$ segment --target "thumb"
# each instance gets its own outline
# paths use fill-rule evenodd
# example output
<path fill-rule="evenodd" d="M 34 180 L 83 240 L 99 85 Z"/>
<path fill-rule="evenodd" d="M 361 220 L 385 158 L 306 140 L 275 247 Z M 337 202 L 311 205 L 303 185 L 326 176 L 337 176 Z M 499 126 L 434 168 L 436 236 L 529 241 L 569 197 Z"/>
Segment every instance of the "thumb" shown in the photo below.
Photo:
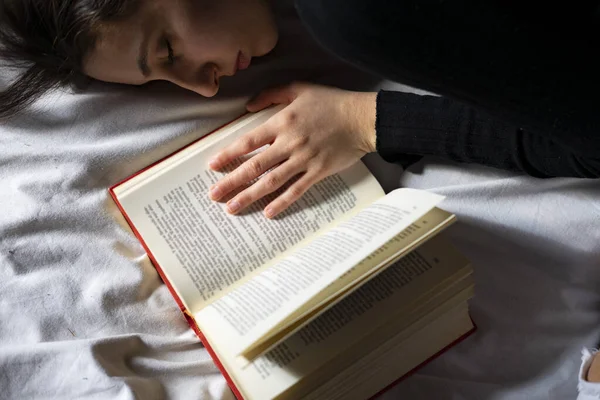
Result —
<path fill-rule="evenodd" d="M 296 97 L 295 87 L 291 85 L 281 87 L 264 90 L 247 104 L 246 107 L 249 112 L 257 112 L 266 108 L 274 104 L 290 104 Z"/>

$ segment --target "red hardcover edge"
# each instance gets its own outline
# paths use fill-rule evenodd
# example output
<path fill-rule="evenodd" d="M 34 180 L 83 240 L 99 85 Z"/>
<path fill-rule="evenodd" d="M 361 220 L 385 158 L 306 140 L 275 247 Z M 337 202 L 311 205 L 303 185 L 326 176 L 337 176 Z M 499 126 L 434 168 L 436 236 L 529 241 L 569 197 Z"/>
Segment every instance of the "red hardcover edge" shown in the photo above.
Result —
<path fill-rule="evenodd" d="M 398 384 L 402 381 L 408 378 L 414 374 L 420 369 L 440 356 L 451 348 L 468 338 L 471 335 L 477 330 L 477 327 L 471 318 L 474 327 L 464 334 L 430 357 L 421 363 L 408 372 L 397 379 L 381 390 L 370 398 L 368 400 L 374 400 L 388 391 Z"/>
<path fill-rule="evenodd" d="M 156 259 L 148 247 L 143 238 L 123 208 L 114 191 L 117 187 L 123 184 L 169 158 L 173 156 L 212 134 L 237 121 L 246 114 L 242 114 L 237 118 L 220 126 L 207 134 L 183 147 L 162 158 L 112 186 L 108 190 L 111 197 L 122 214 L 135 235 L 138 239 L 149 257 L 162 280 L 165 284 L 172 295 L 190 327 L 194 331 L 209 353 L 214 362 L 226 380 L 230 388 L 238 400 L 244 400 L 243 397 L 206 338 L 199 329 L 195 321 L 186 308 L 169 281 L 163 271 Z"/>
<path fill-rule="evenodd" d="M 244 400 L 241 394 L 205 336 L 202 334 L 195 321 L 186 308 L 164 273 L 156 259 L 150 250 L 139 232 L 127 214 L 118 200 L 112 188 L 109 191 L 112 198 L 148 255 L 159 275 L 169 290 L 183 314 L 187 322 L 203 344 L 216 365 L 226 380 L 230 388 L 238 400 Z"/>

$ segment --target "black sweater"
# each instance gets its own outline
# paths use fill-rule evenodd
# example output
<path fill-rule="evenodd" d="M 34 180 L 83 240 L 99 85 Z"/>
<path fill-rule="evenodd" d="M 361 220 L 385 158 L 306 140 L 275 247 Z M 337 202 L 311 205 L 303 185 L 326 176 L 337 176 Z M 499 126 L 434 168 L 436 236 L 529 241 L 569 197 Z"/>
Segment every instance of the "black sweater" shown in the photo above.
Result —
<path fill-rule="evenodd" d="M 600 159 L 582 156 L 577 150 L 561 144 L 553 136 L 532 133 L 493 117 L 486 113 L 447 98 L 428 96 L 421 96 L 407 93 L 382 91 L 378 94 L 376 131 L 377 135 L 377 150 L 385 160 L 392 162 L 399 161 L 405 154 L 416 155 L 431 155 L 443 157 L 460 162 L 477 163 L 507 170 L 524 172 L 534 177 L 598 177 L 600 173 Z M 593 145 L 596 149 L 600 149 L 600 134 Z"/>
<path fill-rule="evenodd" d="M 568 176 L 600 177 L 600 103 L 597 99 L 600 88 L 600 32 L 596 31 L 595 2 L 573 1 L 556 9 L 532 0 L 511 1 L 477 0 L 448 1 L 430 0 L 295 0 L 301 19 L 319 42 L 333 53 L 358 67 L 386 78 L 439 94 L 444 97 L 422 96 L 406 93 L 381 91 L 377 99 L 377 150 L 387 161 L 396 161 L 407 155 L 435 155 L 461 162 L 472 162 L 525 173 L 538 177 Z"/>

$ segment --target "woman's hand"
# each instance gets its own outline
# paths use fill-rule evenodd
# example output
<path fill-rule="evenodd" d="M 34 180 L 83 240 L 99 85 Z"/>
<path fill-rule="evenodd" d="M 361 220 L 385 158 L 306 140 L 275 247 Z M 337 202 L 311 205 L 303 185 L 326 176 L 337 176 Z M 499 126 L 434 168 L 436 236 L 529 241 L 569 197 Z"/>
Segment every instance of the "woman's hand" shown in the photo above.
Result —
<path fill-rule="evenodd" d="M 267 206 L 264 211 L 266 217 L 273 218 L 297 200 L 313 185 L 326 177 L 349 167 L 367 153 L 375 151 L 375 141 L 376 93 L 351 92 L 328 87 L 305 84 L 293 84 L 282 88 L 267 90 L 247 105 L 248 111 L 255 112 L 274 104 L 290 104 L 264 124 L 243 136 L 220 152 L 209 164 L 210 168 L 219 170 L 235 159 L 266 145 L 271 144 L 267 149 L 246 161 L 212 187 L 209 194 L 211 199 L 217 201 L 267 172 L 263 177 L 239 193 L 226 204 L 229 213 L 236 214 L 256 201 L 280 188 L 292 178 L 299 177 L 289 188 Z"/>

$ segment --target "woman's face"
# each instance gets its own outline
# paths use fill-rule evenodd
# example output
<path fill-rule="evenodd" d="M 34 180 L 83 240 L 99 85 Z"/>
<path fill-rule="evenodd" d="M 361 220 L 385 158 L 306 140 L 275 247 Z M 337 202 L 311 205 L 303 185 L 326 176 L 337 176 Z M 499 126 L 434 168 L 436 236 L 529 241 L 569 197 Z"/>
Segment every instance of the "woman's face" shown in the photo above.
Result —
<path fill-rule="evenodd" d="M 165 80 L 208 97 L 215 95 L 219 88 L 219 81 L 224 76 L 231 76 L 250 65 L 251 58 L 265 55 L 273 49 L 277 41 L 277 29 L 267 0 L 141 0 L 141 8 L 131 17 L 122 21 L 103 24 L 98 28 L 99 39 L 94 50 L 84 62 L 84 71 L 88 76 L 103 81 L 138 85 L 155 80 Z"/>

